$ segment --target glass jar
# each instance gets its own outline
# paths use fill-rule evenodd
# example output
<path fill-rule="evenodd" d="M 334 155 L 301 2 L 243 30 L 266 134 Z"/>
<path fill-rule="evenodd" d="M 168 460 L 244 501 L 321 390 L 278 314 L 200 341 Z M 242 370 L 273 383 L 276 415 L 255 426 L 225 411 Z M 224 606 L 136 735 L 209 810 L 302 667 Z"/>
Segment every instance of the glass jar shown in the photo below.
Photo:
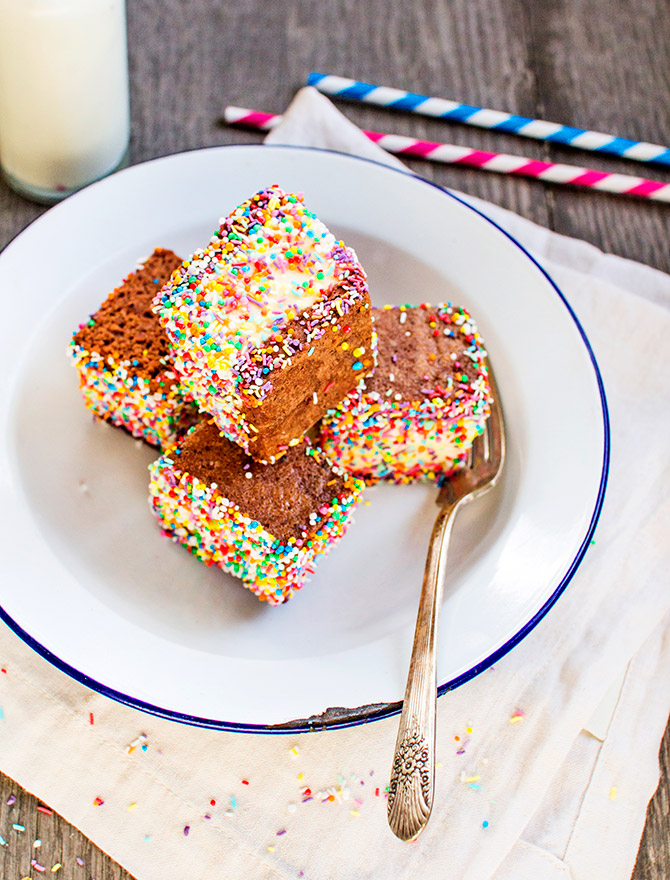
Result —
<path fill-rule="evenodd" d="M 129 106 L 125 0 L 0 0 L 0 164 L 4 177 L 13 189 L 32 200 L 52 204 L 87 184 L 112 172 L 125 163 L 129 138 Z"/>

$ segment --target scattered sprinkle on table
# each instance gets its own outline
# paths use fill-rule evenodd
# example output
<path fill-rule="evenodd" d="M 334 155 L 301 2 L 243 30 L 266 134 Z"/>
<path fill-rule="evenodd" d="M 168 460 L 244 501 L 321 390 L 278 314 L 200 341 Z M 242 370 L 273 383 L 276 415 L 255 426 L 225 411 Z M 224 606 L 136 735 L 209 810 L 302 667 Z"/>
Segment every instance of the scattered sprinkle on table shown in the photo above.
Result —
<path fill-rule="evenodd" d="M 466 750 L 466 748 L 471 740 L 468 736 L 459 746 L 459 747 L 456 752 L 457 755 L 461 755 L 465 754 Z"/>
<path fill-rule="evenodd" d="M 610 800 L 615 800 L 617 796 L 617 788 L 613 786 L 610 790 L 609 795 Z"/>
<path fill-rule="evenodd" d="M 145 733 L 140 733 L 140 735 L 127 746 L 127 753 L 130 754 L 139 746 L 142 751 L 147 751 L 148 747 L 147 741 L 148 737 Z"/>
<path fill-rule="evenodd" d="M 96 806 L 100 806 L 104 804 L 104 799 L 103 799 L 99 796 L 94 799 L 93 804 Z"/>
<path fill-rule="evenodd" d="M 515 724 L 519 723 L 524 720 L 525 714 L 523 711 L 516 709 L 512 715 L 509 722 L 511 724 Z"/>

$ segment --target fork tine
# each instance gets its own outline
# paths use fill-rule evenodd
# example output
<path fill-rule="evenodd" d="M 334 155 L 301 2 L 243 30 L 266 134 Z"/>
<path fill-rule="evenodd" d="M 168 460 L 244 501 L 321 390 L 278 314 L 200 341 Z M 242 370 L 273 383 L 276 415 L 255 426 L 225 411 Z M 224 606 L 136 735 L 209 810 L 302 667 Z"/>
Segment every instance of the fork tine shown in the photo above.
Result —
<path fill-rule="evenodd" d="M 490 365 L 487 361 L 492 398 L 490 415 L 485 424 L 483 432 L 475 438 L 468 452 L 463 466 L 449 477 L 440 479 L 440 491 L 436 500 L 439 507 L 447 503 L 453 503 L 458 497 L 491 487 L 498 481 L 504 461 L 505 449 L 505 436 L 502 405 L 497 385 Z"/>
<path fill-rule="evenodd" d="M 487 462 L 490 459 L 492 443 L 491 428 L 489 423 L 491 419 L 488 419 L 485 425 L 484 431 L 482 435 L 482 444 L 484 448 L 484 457 Z"/>
<path fill-rule="evenodd" d="M 475 437 L 471 447 L 472 467 L 475 470 L 479 469 L 488 459 L 488 454 L 487 431 L 485 426 L 483 433 Z"/>
<path fill-rule="evenodd" d="M 492 396 L 491 414 L 486 424 L 489 444 L 489 461 L 493 468 L 499 473 L 502 468 L 505 455 L 505 441 L 504 420 L 502 403 L 494 373 L 489 362 L 487 362 L 489 380 Z"/>

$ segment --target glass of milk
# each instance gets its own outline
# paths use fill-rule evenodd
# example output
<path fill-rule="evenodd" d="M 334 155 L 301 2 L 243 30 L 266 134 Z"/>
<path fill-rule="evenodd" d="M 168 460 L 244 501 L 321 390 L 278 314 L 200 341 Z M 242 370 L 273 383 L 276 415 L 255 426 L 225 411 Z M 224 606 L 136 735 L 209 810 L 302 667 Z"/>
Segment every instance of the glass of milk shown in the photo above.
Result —
<path fill-rule="evenodd" d="M 7 182 L 18 192 L 35 201 L 51 204 L 125 164 L 129 138 L 129 111 L 125 0 L 0 0 L 0 166 Z"/>

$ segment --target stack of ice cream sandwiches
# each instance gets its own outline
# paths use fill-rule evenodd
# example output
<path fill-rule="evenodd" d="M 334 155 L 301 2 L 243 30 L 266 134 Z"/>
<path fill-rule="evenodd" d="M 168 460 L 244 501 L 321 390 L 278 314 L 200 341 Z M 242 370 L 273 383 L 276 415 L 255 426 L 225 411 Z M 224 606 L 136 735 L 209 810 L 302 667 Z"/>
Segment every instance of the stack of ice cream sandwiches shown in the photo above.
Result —
<path fill-rule="evenodd" d="M 354 251 L 337 240 L 298 196 L 272 186 L 253 195 L 222 221 L 207 245 L 185 260 L 160 247 L 118 286 L 74 335 L 70 346 L 85 402 L 94 413 L 158 448 L 163 454 L 150 467 L 149 500 L 165 534 L 209 565 L 216 565 L 241 579 L 260 599 L 277 606 L 291 597 L 314 571 L 316 560 L 343 537 L 366 484 L 382 479 L 403 483 L 418 479 L 442 479 L 459 467 L 491 411 L 485 349 L 470 314 L 450 304 L 372 307 L 365 273 Z"/>

